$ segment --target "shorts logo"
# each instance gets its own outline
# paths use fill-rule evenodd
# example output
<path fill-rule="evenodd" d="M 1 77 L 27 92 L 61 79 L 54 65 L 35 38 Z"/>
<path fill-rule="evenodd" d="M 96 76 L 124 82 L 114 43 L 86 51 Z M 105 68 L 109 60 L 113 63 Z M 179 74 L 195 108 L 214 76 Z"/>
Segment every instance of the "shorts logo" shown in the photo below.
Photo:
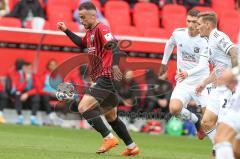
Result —
<path fill-rule="evenodd" d="M 200 49 L 199 47 L 194 47 L 194 51 L 195 53 L 199 53 Z"/>

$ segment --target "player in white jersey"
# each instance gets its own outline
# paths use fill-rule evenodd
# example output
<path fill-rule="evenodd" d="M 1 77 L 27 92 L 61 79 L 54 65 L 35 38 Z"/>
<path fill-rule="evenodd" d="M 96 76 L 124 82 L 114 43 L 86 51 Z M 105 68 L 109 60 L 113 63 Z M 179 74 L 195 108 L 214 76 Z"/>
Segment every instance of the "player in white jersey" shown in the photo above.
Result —
<path fill-rule="evenodd" d="M 198 83 L 205 78 L 209 77 L 209 68 L 207 46 L 207 41 L 205 38 L 201 38 L 197 29 L 197 16 L 200 11 L 193 9 L 188 12 L 187 19 L 187 28 L 183 28 L 177 29 L 173 32 L 171 37 L 166 44 L 163 57 L 162 64 L 160 68 L 160 77 L 167 69 L 167 64 L 174 47 L 175 45 L 177 48 L 177 67 L 178 73 L 176 76 L 177 84 L 173 91 L 169 105 L 170 113 L 175 116 L 180 116 L 180 118 L 185 119 L 191 120 L 195 124 L 199 133 L 200 123 L 201 119 L 199 114 L 195 114 L 191 112 L 187 109 L 187 105 L 192 99 L 203 102 L 206 101 L 201 97 L 197 97 L 195 93 L 195 88 L 197 83 Z M 200 62 L 204 67 L 195 72 L 191 70 L 199 64 Z M 187 71 L 183 75 L 181 70 Z M 197 103 L 203 105 L 203 103 Z"/>
<path fill-rule="evenodd" d="M 201 126 L 214 144 L 214 137 L 216 133 L 216 127 L 217 121 L 220 121 L 225 112 L 227 108 L 227 103 L 232 95 L 232 91 L 225 86 L 218 86 L 218 82 L 217 78 L 221 75 L 223 71 L 234 66 L 238 65 L 237 54 L 237 49 L 226 34 L 218 30 L 217 29 L 217 17 L 214 12 L 208 13 L 202 13 L 198 15 L 198 27 L 201 37 L 208 37 L 208 46 L 210 57 L 211 62 L 213 65 L 213 70 L 209 77 L 202 81 L 196 88 L 196 93 L 201 95 L 201 91 L 205 88 L 207 84 L 212 83 L 216 84 L 216 88 L 211 91 L 209 98 L 207 102 L 206 110 L 202 119 Z"/>
<path fill-rule="evenodd" d="M 234 159 L 235 155 L 236 159 L 240 159 L 240 107 L 240 65 L 231 70 L 225 71 L 222 76 L 220 80 L 222 84 L 227 84 L 227 85 L 231 84 L 235 84 L 237 79 L 238 84 L 236 90 L 231 99 L 229 103 L 230 108 L 229 109 L 226 116 L 224 116 L 222 120 L 219 124 L 215 138 L 216 148 L 216 159 Z"/>

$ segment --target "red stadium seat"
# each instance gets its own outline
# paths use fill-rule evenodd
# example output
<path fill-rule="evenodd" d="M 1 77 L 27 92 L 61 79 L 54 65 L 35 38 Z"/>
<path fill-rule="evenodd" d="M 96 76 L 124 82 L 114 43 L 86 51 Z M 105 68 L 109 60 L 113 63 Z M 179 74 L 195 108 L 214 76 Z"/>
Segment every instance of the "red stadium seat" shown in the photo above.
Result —
<path fill-rule="evenodd" d="M 137 27 L 129 26 L 119 26 L 117 27 L 116 27 L 112 29 L 114 34 L 117 35 L 134 36 L 142 36 L 142 35 L 141 31 L 136 28 Z"/>
<path fill-rule="evenodd" d="M 17 3 L 19 0 L 9 0 L 9 7 L 10 11 L 12 11 L 14 7 Z"/>
<path fill-rule="evenodd" d="M 19 19 L 11 17 L 2 17 L 4 18 L 0 19 L 0 26 L 13 27 L 17 27 L 21 28 L 21 21 Z"/>
<path fill-rule="evenodd" d="M 182 6 L 174 4 L 168 4 L 170 5 L 165 5 L 162 11 L 162 23 L 163 27 L 167 29 L 167 30 L 171 32 L 175 29 L 181 27 L 185 27 L 186 23 L 186 13 L 187 13 L 186 9 Z"/>
<path fill-rule="evenodd" d="M 227 16 L 222 16 L 219 22 L 219 29 L 225 33 L 230 37 L 232 41 L 236 43 L 238 41 L 238 37 L 240 26 L 239 19 L 240 21 L 240 17 L 237 13 L 237 16 L 233 17 L 230 17 L 226 15 L 228 14 L 225 15 Z M 222 14 L 224 15 L 224 13 Z"/>
<path fill-rule="evenodd" d="M 54 7 L 52 11 L 48 13 L 48 20 L 51 24 L 56 25 L 56 23 L 60 21 L 67 22 L 72 22 L 73 20 L 71 10 L 69 8 L 55 7 Z"/>
<path fill-rule="evenodd" d="M 133 21 L 136 27 L 141 28 L 139 27 L 143 28 L 150 27 L 154 28 L 154 27 L 158 28 L 160 26 L 160 22 L 159 11 L 157 5 L 156 5 L 152 3 L 137 3 L 134 5 L 133 14 Z"/>
<path fill-rule="evenodd" d="M 197 6 L 193 8 L 196 9 L 200 11 L 201 12 L 210 12 L 214 11 L 211 7 Z"/>
<path fill-rule="evenodd" d="M 218 13 L 216 14 L 220 14 L 223 10 L 231 10 L 235 9 L 235 1 L 233 0 L 212 0 L 212 8 Z"/>
<path fill-rule="evenodd" d="M 166 38 L 166 39 L 170 37 L 170 35 L 166 29 L 160 28 L 146 28 L 148 29 L 144 30 L 143 34 L 145 37 L 160 38 Z"/>
<path fill-rule="evenodd" d="M 105 5 L 104 11 L 105 15 L 105 16 L 108 20 L 111 26 L 111 27 L 120 26 L 129 26 L 131 24 L 130 13 L 130 7 L 128 3 L 124 1 L 107 1 Z"/>
<path fill-rule="evenodd" d="M 72 2 L 73 4 L 72 0 L 49 0 L 47 1 L 46 12 L 48 14 L 50 14 L 50 12 L 53 12 L 56 7 L 61 8 L 63 8 L 68 9 L 72 11 L 72 4 L 73 6 Z"/>

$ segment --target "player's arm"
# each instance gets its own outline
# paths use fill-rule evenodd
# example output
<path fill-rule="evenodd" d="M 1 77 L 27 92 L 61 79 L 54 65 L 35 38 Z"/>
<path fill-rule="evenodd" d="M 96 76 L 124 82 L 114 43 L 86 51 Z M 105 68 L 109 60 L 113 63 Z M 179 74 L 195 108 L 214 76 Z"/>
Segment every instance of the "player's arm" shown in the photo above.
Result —
<path fill-rule="evenodd" d="M 120 57 L 120 50 L 118 46 L 118 44 L 116 40 L 112 40 L 112 41 L 107 42 L 104 47 L 105 47 L 105 49 L 111 50 L 113 55 L 112 58 L 112 63 L 113 75 L 115 80 L 121 80 L 122 78 L 122 73 L 119 67 Z"/>
<path fill-rule="evenodd" d="M 59 30 L 63 31 L 71 40 L 74 44 L 76 44 L 79 48 L 83 49 L 84 48 L 82 40 L 83 39 L 68 29 L 66 25 L 62 22 L 58 22 L 57 25 Z"/>
<path fill-rule="evenodd" d="M 204 88 L 209 84 L 215 82 L 217 78 L 216 75 L 215 71 L 212 71 L 210 75 L 199 84 L 197 86 L 195 89 L 196 94 L 199 95 L 200 95 Z"/>
<path fill-rule="evenodd" d="M 225 54 L 228 54 L 229 55 L 231 59 L 232 67 L 234 67 L 238 65 L 238 57 L 237 48 L 226 34 L 224 34 L 219 38 L 217 40 L 217 44 L 218 48 L 225 52 Z"/>
<path fill-rule="evenodd" d="M 228 54 L 229 54 L 231 59 L 232 67 L 234 67 L 238 65 L 238 55 L 237 48 L 235 47 L 231 47 L 233 48 L 229 49 Z"/>
<path fill-rule="evenodd" d="M 237 66 L 229 70 L 224 71 L 220 78 L 219 77 L 219 81 L 218 84 L 221 85 L 229 85 L 227 84 L 235 83 L 237 79 L 238 80 L 239 80 L 240 74 L 240 65 Z"/>
<path fill-rule="evenodd" d="M 162 76 L 167 70 L 167 65 L 171 55 L 176 44 L 176 42 L 174 36 L 172 35 L 171 37 L 166 43 L 164 51 L 164 55 L 162 61 L 159 72 L 159 76 Z"/>

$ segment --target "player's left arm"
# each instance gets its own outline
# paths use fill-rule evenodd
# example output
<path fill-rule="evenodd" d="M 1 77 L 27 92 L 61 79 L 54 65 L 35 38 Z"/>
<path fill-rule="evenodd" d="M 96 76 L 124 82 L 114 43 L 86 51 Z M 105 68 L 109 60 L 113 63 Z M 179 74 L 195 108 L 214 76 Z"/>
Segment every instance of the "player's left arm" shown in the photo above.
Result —
<path fill-rule="evenodd" d="M 229 55 L 231 59 L 232 67 L 234 67 L 238 65 L 238 57 L 237 48 L 234 44 L 226 34 L 224 34 L 218 38 L 217 41 L 217 45 L 219 49 L 225 52 L 225 54 Z"/>
<path fill-rule="evenodd" d="M 229 54 L 231 59 L 232 67 L 234 67 L 238 65 L 238 55 L 237 48 L 235 47 L 231 47 L 233 48 L 229 49 L 228 54 Z"/>
<path fill-rule="evenodd" d="M 112 66 L 113 76 L 115 80 L 121 80 L 122 78 L 122 73 L 119 67 L 120 55 L 120 50 L 118 46 L 118 42 L 111 33 L 109 28 L 102 28 L 104 29 L 100 29 L 100 33 L 102 41 L 104 48 L 104 49 L 108 50 L 112 52 Z"/>

